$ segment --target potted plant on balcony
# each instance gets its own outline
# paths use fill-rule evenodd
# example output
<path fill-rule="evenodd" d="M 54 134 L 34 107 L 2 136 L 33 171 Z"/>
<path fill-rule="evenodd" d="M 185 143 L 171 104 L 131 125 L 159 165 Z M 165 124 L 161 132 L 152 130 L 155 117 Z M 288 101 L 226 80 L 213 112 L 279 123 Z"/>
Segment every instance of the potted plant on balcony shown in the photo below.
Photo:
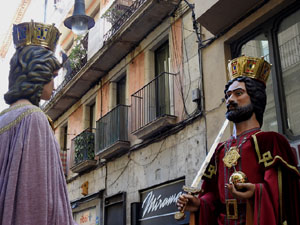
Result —
<path fill-rule="evenodd" d="M 72 70 L 79 71 L 81 68 L 83 64 L 83 60 L 84 60 L 87 54 L 87 50 L 86 49 L 83 45 L 82 41 L 82 37 L 79 36 L 74 40 L 75 44 L 72 49 L 69 55 L 69 58 Z"/>
<path fill-rule="evenodd" d="M 94 155 L 95 157 L 94 150 L 94 133 L 86 131 L 83 132 L 74 139 L 75 156 L 74 163 L 76 165 L 84 161 L 90 160 L 94 160 Z"/>

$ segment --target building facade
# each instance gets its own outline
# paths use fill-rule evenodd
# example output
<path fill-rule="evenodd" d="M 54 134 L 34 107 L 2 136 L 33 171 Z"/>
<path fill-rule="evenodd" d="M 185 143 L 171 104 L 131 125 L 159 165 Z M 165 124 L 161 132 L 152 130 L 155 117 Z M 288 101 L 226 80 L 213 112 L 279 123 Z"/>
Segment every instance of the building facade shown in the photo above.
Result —
<path fill-rule="evenodd" d="M 79 45 L 83 46 L 83 56 L 78 56 L 79 66 L 72 67 L 72 71 L 68 74 L 63 73 L 59 79 L 57 91 L 50 101 L 46 102 L 42 107 L 54 121 L 56 136 L 61 145 L 61 151 L 74 218 L 78 224 L 90 225 L 135 224 L 188 224 L 189 216 L 183 221 L 176 221 L 173 216 L 177 209 L 175 203 L 178 196 L 183 192 L 182 186 L 191 184 L 206 155 L 225 119 L 224 87 L 228 80 L 227 69 L 228 60 L 243 54 L 251 56 L 263 56 L 273 64 L 271 75 L 267 85 L 268 100 L 263 129 L 278 131 L 287 137 L 299 159 L 300 125 L 297 119 L 300 93 L 298 74 L 300 58 L 299 51 L 299 42 L 300 6 L 298 2 L 289 0 L 247 1 L 247 4 L 231 0 L 199 1 L 163 0 L 158 1 L 150 0 L 86 0 L 86 12 L 95 19 L 96 24 L 83 39 L 76 41 L 76 37 L 69 31 L 62 27 L 61 47 L 70 57 L 73 49 Z M 231 126 L 226 129 L 223 139 L 228 138 L 232 131 Z M 59 11 L 59 0 L 56 6 Z"/>
<path fill-rule="evenodd" d="M 247 4 L 230 1 L 216 1 L 208 3 L 208 1 L 199 1 L 203 4 L 196 4 L 196 14 L 197 20 L 203 27 L 203 37 L 211 42 L 208 46 L 203 48 L 203 64 L 204 84 L 218 77 L 226 77 L 227 60 L 243 55 L 258 57 L 262 56 L 273 65 L 270 77 L 267 84 L 267 105 L 264 117 L 264 123 L 262 129 L 268 131 L 275 131 L 284 135 L 290 142 L 299 160 L 299 152 L 300 128 L 298 120 L 298 115 L 299 101 L 300 91 L 298 87 L 299 81 L 299 59 L 298 55 L 299 45 L 299 16 L 300 18 L 299 3 L 296 1 L 270 1 L 247 1 Z M 204 89 L 207 96 L 211 96 L 216 93 L 205 85 Z M 212 107 L 209 102 L 207 100 L 207 111 Z M 210 65 L 218 64 L 219 70 Z"/>

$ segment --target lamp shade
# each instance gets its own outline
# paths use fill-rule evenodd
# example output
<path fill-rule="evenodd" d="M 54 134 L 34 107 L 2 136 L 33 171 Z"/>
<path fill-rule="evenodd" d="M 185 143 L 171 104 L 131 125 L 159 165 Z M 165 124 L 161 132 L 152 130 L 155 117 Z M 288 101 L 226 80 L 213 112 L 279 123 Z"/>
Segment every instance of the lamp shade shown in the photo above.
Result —
<path fill-rule="evenodd" d="M 73 14 L 72 16 L 65 19 L 64 24 L 67 28 L 71 29 L 75 34 L 79 35 L 83 35 L 91 28 L 95 25 L 95 23 L 94 19 L 90 17 L 85 14 L 85 4 L 84 0 L 75 0 L 75 2 Z"/>

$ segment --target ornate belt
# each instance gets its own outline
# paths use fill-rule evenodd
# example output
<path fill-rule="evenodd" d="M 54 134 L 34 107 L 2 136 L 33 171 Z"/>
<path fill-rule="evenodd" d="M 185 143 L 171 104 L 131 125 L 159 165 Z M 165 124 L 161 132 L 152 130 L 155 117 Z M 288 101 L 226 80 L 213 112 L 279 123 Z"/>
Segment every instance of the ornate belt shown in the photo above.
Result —
<path fill-rule="evenodd" d="M 238 214 L 245 214 L 246 212 L 246 203 L 242 203 L 238 204 L 236 199 L 227 199 L 226 201 L 225 199 L 225 204 L 222 204 L 222 208 L 221 211 L 225 214 L 226 214 L 227 219 L 233 219 L 231 220 L 238 219 Z"/>

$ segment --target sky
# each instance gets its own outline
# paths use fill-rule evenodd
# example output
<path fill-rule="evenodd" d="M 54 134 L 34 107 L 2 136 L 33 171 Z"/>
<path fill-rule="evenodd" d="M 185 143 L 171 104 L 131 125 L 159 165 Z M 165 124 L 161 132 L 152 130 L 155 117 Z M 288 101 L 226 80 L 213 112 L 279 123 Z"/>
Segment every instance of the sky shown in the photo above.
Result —
<path fill-rule="evenodd" d="M 0 7 L 0 41 L 0 45 L 2 45 L 3 39 L 7 32 L 10 32 L 9 27 L 14 17 L 17 8 L 19 3 L 22 1 L 20 0 L 10 0 L 5 3 L 5 6 Z M 1 73 L 0 84 L 0 112 L 4 109 L 8 107 L 5 102 L 3 98 L 4 93 L 7 92 L 8 88 L 8 81 L 9 65 L 9 61 L 14 51 L 14 49 L 12 45 L 11 45 L 10 49 L 5 58 L 0 58 L 0 69 Z"/>
<path fill-rule="evenodd" d="M 49 0 L 45 1 L 41 0 L 30 0 L 30 3 L 24 15 L 23 14 L 22 22 L 27 22 L 33 20 L 36 22 L 40 22 L 44 23 L 45 16 L 49 20 L 45 23 L 51 24 L 53 23 L 57 24 L 62 21 L 60 20 L 66 17 L 70 9 L 74 3 L 74 0 L 61 0 L 59 5 L 58 10 L 55 10 L 54 4 L 54 0 Z M 0 46 L 2 46 L 4 38 L 7 32 L 12 34 L 12 30 L 9 29 L 10 24 L 14 23 L 13 20 L 19 6 L 23 0 L 10 0 L 6 2 L 4 7 L 0 7 Z M 0 57 L 0 112 L 8 107 L 4 100 L 4 94 L 8 91 L 8 86 L 9 62 L 11 58 L 15 51 L 13 44 L 11 44 L 5 58 Z M 57 45 L 56 57 L 61 60 L 58 54 L 60 48 Z M 47 8 L 47 11 L 44 9 Z"/>
<path fill-rule="evenodd" d="M 7 33 L 12 33 L 12 31 L 9 24 L 14 23 L 14 17 L 16 14 L 19 5 L 21 4 L 22 0 L 10 0 L 5 3 L 5 6 L 0 7 L 0 46 L 2 46 L 4 38 Z M 0 69 L 1 73 L 0 84 L 0 113 L 4 109 L 8 107 L 4 100 L 4 94 L 7 92 L 8 88 L 9 61 L 14 53 L 15 49 L 12 43 L 11 43 L 10 47 L 7 53 L 5 58 L 0 58 Z M 23 22 L 33 20 L 36 22 L 44 22 L 44 1 L 38 0 L 30 0 L 30 4 L 27 9 L 22 19 Z M 53 4 L 50 0 L 48 6 L 50 6 L 50 2 Z"/>

